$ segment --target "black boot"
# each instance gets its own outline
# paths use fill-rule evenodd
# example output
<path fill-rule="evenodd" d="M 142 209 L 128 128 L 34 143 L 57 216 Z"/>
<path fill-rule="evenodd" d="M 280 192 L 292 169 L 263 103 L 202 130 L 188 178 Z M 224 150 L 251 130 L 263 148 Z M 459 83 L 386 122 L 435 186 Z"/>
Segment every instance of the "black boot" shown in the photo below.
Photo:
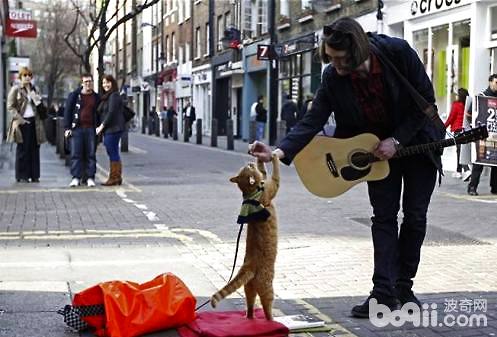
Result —
<path fill-rule="evenodd" d="M 414 303 L 419 306 L 419 307 L 421 311 L 421 303 L 414 294 L 412 290 L 413 289 L 407 288 L 409 287 L 396 286 L 396 292 L 397 298 L 402 306 L 406 303 L 410 303 L 408 302 Z"/>
<path fill-rule="evenodd" d="M 399 303 L 396 297 L 384 295 L 382 294 L 371 292 L 370 296 L 366 300 L 363 304 L 354 306 L 351 311 L 352 316 L 358 318 L 369 318 L 369 302 L 374 298 L 378 304 L 382 304 L 387 306 L 391 311 L 399 309 Z"/>

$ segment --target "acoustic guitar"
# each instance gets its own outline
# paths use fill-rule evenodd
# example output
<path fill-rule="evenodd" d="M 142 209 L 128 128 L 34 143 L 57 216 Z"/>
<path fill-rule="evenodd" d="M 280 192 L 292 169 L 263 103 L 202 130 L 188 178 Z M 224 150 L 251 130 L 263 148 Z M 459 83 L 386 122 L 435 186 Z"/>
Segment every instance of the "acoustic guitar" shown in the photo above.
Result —
<path fill-rule="evenodd" d="M 327 198 L 339 196 L 360 182 L 381 180 L 388 176 L 389 172 L 388 160 L 380 160 L 371 153 L 380 141 L 374 134 L 364 133 L 351 138 L 343 139 L 321 136 L 317 136 L 294 158 L 294 163 L 299 176 L 306 189 L 317 196 Z M 423 153 L 459 144 L 463 144 L 487 138 L 489 133 L 485 124 L 463 132 L 454 137 L 430 143 L 399 148 L 394 157 L 396 158 Z"/>

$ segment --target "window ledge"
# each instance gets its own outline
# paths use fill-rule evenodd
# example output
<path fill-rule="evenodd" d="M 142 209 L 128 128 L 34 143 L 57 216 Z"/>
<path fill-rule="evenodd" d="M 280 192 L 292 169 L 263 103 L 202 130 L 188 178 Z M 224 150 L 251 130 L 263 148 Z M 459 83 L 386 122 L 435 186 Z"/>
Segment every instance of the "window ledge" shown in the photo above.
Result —
<path fill-rule="evenodd" d="M 198 56 L 194 58 L 195 61 L 199 61 L 201 58 L 202 57 Z"/>
<path fill-rule="evenodd" d="M 194 3 L 194 5 L 198 5 L 202 3 L 202 0 L 196 0 Z"/>
<path fill-rule="evenodd" d="M 341 4 L 336 4 L 334 5 L 333 5 L 329 7 L 324 10 L 325 13 L 328 13 L 339 10 L 341 8 Z"/>
<path fill-rule="evenodd" d="M 304 16 L 298 19 L 297 21 L 302 24 L 313 20 L 313 15 L 311 14 Z"/>
<path fill-rule="evenodd" d="M 278 31 L 279 30 L 283 30 L 288 28 L 292 25 L 291 24 L 287 22 L 288 23 L 281 24 L 277 26 Z"/>

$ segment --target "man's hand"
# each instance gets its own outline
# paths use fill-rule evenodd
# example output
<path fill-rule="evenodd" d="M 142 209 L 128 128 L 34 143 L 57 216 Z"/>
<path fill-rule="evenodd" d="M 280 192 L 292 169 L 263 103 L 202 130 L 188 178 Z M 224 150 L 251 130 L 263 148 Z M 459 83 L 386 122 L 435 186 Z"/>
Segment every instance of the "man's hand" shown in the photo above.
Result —
<path fill-rule="evenodd" d="M 65 138 L 68 138 L 72 136 L 72 131 L 70 130 L 65 130 L 64 134 Z"/>
<path fill-rule="evenodd" d="M 272 153 L 271 147 L 259 141 L 255 141 L 254 143 L 250 144 L 249 143 L 248 153 L 255 157 L 263 162 L 269 162 L 271 161 Z"/>
<path fill-rule="evenodd" d="M 378 158 L 381 160 L 387 160 L 393 157 L 397 151 L 394 139 L 390 137 L 383 140 L 379 142 L 376 148 L 374 149 L 373 154 Z"/>

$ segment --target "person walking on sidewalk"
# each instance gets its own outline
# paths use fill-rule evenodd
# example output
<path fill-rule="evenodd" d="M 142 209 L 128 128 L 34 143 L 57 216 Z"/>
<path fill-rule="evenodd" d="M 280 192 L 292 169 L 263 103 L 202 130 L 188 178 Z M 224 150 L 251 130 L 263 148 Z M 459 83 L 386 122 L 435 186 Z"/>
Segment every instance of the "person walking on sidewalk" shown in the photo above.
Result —
<path fill-rule="evenodd" d="M 87 187 L 95 187 L 96 161 L 96 133 L 95 128 L 99 124 L 97 112 L 97 108 L 99 103 L 99 95 L 93 91 L 93 79 L 91 74 L 81 74 L 81 87 L 70 93 L 66 101 L 64 115 L 64 126 L 65 130 L 64 137 L 70 138 L 71 146 L 71 166 L 70 170 L 72 179 L 69 185 L 71 187 L 79 186 L 81 181 L 83 169 L 83 164 L 86 164 Z"/>
<path fill-rule="evenodd" d="M 101 123 L 96 130 L 97 135 L 104 133 L 104 143 L 110 162 L 110 171 L 108 179 L 102 185 L 106 186 L 121 185 L 122 181 L 122 164 L 119 151 L 119 143 L 123 132 L 125 128 L 125 123 L 123 111 L 123 101 L 119 94 L 118 89 L 117 82 L 112 75 L 104 75 L 102 79 L 102 85 L 104 93 L 101 98 L 101 101 L 98 107 L 98 111 L 101 116 Z"/>
<path fill-rule="evenodd" d="M 474 163 L 472 167 L 471 177 L 470 181 L 468 185 L 467 192 L 469 195 L 476 196 L 478 195 L 477 189 L 479 184 L 484 165 Z M 488 80 L 489 84 L 486 90 L 481 93 L 481 95 L 486 96 L 493 97 L 497 97 L 497 74 L 490 75 Z M 490 180 L 491 194 L 497 194 L 497 167 L 492 165 L 491 170 Z"/>
<path fill-rule="evenodd" d="M 173 137 L 173 123 L 174 119 L 177 115 L 177 113 L 174 108 L 172 104 L 167 110 L 166 115 L 167 120 L 168 124 L 168 132 L 170 137 Z"/>
<path fill-rule="evenodd" d="M 292 100 L 291 94 L 287 94 L 289 95 L 286 95 L 286 100 L 281 109 L 281 119 L 285 121 L 286 123 L 286 133 L 288 133 L 293 127 L 296 123 L 297 119 L 297 107 L 296 103 Z"/>
<path fill-rule="evenodd" d="M 256 140 L 260 140 L 264 138 L 265 131 L 265 127 L 267 122 L 267 111 L 264 107 L 263 104 L 263 100 L 264 96 L 260 95 L 257 100 L 257 104 L 255 107 L 256 114 L 255 118 L 256 122 Z"/>
<path fill-rule="evenodd" d="M 450 126 L 452 133 L 456 136 L 463 131 L 464 110 L 466 99 L 468 95 L 468 91 L 464 88 L 459 88 L 457 94 L 456 101 L 453 102 L 449 115 L 445 123 L 446 128 Z M 471 173 L 469 166 L 460 164 L 460 159 L 461 145 L 457 143 L 456 148 L 456 157 L 457 161 L 456 172 L 454 172 L 453 177 L 458 178 L 463 178 L 463 180 L 468 179 Z"/>
<path fill-rule="evenodd" d="M 40 109 L 44 109 L 41 98 L 36 88 L 32 85 L 33 73 L 28 67 L 22 67 L 19 72 L 19 76 L 20 84 L 12 87 L 7 98 L 7 110 L 12 117 L 7 135 L 7 142 L 17 142 L 15 160 L 15 177 L 17 182 L 29 182 L 29 178 L 34 183 L 39 182 L 40 174 L 40 145 L 46 141 L 46 136 L 43 119 Z"/>
<path fill-rule="evenodd" d="M 187 129 L 185 132 L 188 132 L 188 137 L 192 137 L 192 131 L 193 123 L 195 122 L 196 118 L 195 109 L 191 104 L 188 100 L 183 110 L 183 117 L 184 117 Z"/>
<path fill-rule="evenodd" d="M 372 153 L 381 160 L 389 160 L 390 174 L 382 180 L 368 182 L 369 197 L 373 212 L 371 227 L 374 251 L 373 290 L 365 302 L 352 308 L 352 316 L 368 318 L 369 314 L 369 302 L 373 300 L 394 309 L 407 302 L 420 303 L 412 291 L 413 281 L 419 265 L 421 247 L 425 236 L 427 223 L 427 211 L 437 178 L 437 172 L 442 173 L 441 153 L 430 152 L 409 157 L 393 158 L 398 149 L 404 146 L 441 140 L 446 132 L 435 126 L 413 100 L 408 88 L 384 61 L 387 57 L 429 104 L 435 104 L 433 87 L 418 56 L 405 40 L 371 33 L 366 34 L 358 22 L 351 18 L 343 17 L 323 29 L 320 53 L 323 61 L 330 64 L 324 69 L 321 83 L 310 109 L 273 151 L 270 146 L 257 141 L 249 145 L 249 153 L 267 163 L 274 152 L 285 164 L 290 164 L 293 159 L 322 129 L 333 110 L 336 122 L 335 138 L 346 138 L 367 132 L 373 133 L 381 139 Z M 401 204 L 403 209 L 404 218 L 399 230 L 397 219 Z"/>

